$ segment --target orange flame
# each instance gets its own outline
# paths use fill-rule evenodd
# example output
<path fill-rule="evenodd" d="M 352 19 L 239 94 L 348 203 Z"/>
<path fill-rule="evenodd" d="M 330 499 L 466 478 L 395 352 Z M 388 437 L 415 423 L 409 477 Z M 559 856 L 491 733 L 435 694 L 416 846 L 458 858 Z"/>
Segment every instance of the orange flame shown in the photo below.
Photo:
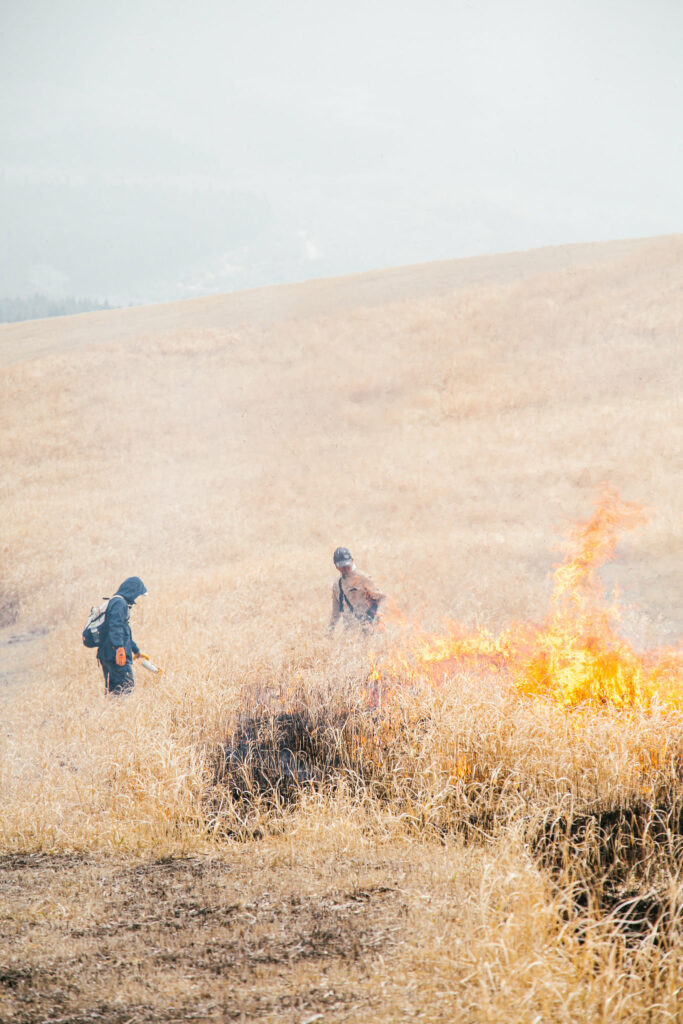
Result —
<path fill-rule="evenodd" d="M 634 528 L 647 519 L 641 507 L 621 501 L 614 489 L 606 488 L 598 501 L 595 513 L 588 522 L 576 524 L 572 531 L 572 551 L 556 570 L 549 611 L 542 627 L 518 623 L 497 636 L 484 629 L 469 633 L 454 623 L 446 635 L 423 637 L 385 663 L 373 665 L 371 677 L 377 683 L 422 678 L 438 681 L 458 670 L 482 668 L 505 675 L 520 694 L 552 700 L 565 708 L 590 707 L 611 707 L 619 709 L 683 708 L 683 649 L 665 649 L 639 652 L 615 630 L 620 616 L 617 601 L 606 604 L 598 569 L 614 556 L 620 531 Z"/>

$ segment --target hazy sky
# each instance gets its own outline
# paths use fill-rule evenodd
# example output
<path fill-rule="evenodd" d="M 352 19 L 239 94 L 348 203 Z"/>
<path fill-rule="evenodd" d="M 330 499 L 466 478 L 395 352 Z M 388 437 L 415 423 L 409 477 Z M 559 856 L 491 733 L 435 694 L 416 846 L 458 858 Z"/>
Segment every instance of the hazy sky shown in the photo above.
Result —
<path fill-rule="evenodd" d="M 402 264 L 553 244 L 683 232 L 683 1 L 672 0 L 307 0 L 0 0 L 0 297 L 39 291 L 122 302 L 162 300 Z"/>

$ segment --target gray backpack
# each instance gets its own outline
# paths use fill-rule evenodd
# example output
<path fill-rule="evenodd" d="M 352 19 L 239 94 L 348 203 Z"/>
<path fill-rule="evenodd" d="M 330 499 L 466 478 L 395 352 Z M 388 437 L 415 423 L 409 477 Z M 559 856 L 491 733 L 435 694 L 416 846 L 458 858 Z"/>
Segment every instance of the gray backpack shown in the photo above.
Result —
<path fill-rule="evenodd" d="M 88 620 L 82 634 L 83 645 L 88 648 L 98 648 L 107 637 L 106 614 L 110 603 L 114 598 L 108 599 L 106 597 L 101 605 L 92 607 Z M 119 597 L 123 600 L 125 599 L 120 595 L 113 595 Z"/>

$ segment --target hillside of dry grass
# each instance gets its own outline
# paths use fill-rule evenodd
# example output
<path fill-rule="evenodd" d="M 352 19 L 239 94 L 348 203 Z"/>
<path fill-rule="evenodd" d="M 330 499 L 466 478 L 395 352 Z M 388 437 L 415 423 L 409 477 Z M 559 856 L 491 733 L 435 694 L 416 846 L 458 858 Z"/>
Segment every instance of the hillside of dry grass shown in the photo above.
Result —
<path fill-rule="evenodd" d="M 620 582 L 654 627 L 676 636 L 680 598 L 680 423 L 681 359 L 680 238 L 630 244 L 613 259 L 587 259 L 587 263 L 523 276 L 517 281 L 442 290 L 413 300 L 353 305 L 350 311 L 251 325 L 170 328 L 145 334 L 147 311 L 140 311 L 141 333 L 99 344 L 96 321 L 91 345 L 6 366 L 2 372 L 3 604 L 15 604 L 19 621 L 77 622 L 94 598 L 137 570 L 158 599 L 175 587 L 189 617 L 210 594 L 216 623 L 229 649 L 238 635 L 317 629 L 327 616 L 330 549 L 344 541 L 412 617 L 498 620 L 537 613 L 544 602 L 556 544 L 570 523 L 588 513 L 596 484 L 609 480 L 625 497 L 654 508 L 648 527 L 626 540 L 620 552 Z M 0 328 L 0 351 L 16 328 Z M 69 333 L 70 324 L 60 319 L 52 330 Z"/>
<path fill-rule="evenodd" d="M 654 648 L 680 648 L 683 429 L 681 418 L 681 237 L 459 262 L 178 304 L 0 327 L 2 566 L 0 585 L 2 849 L 0 947 L 0 1018 L 87 1020 L 255 1019 L 268 1020 L 679 1020 L 683 975 L 680 955 L 683 720 L 659 702 L 584 711 L 524 697 L 499 662 L 450 663 L 437 675 L 402 658 L 408 638 L 448 629 L 497 631 L 544 620 L 569 524 L 589 517 L 601 484 L 649 511 L 601 573 L 606 587 L 620 586 L 621 630 L 650 665 Z M 79 644 L 87 609 L 131 573 L 142 575 L 150 594 L 133 613 L 134 636 L 164 671 L 161 681 L 139 670 L 137 687 L 125 701 L 105 700 L 93 656 Z M 369 640 L 326 639 L 334 546 L 345 543 L 390 597 L 383 628 Z"/>

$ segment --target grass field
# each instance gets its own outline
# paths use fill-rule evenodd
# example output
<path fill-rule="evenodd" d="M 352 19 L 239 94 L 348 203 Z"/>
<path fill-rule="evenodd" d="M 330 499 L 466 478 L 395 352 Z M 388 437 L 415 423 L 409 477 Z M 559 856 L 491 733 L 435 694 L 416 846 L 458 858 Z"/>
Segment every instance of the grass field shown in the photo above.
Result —
<path fill-rule="evenodd" d="M 683 681 L 681 634 L 683 487 L 681 236 L 455 262 L 178 304 L 0 327 L 1 490 L 0 727 L 0 1020 L 26 1021 L 262 1020 L 267 1021 L 682 1021 Z M 164 670 L 161 680 L 138 670 L 136 690 L 124 700 L 105 699 L 94 657 L 79 644 L 87 612 L 131 573 L 142 576 L 150 593 L 131 615 L 135 639 Z M 389 596 L 382 626 L 369 638 L 325 634 L 335 573 L 330 554 L 343 543 Z"/>

